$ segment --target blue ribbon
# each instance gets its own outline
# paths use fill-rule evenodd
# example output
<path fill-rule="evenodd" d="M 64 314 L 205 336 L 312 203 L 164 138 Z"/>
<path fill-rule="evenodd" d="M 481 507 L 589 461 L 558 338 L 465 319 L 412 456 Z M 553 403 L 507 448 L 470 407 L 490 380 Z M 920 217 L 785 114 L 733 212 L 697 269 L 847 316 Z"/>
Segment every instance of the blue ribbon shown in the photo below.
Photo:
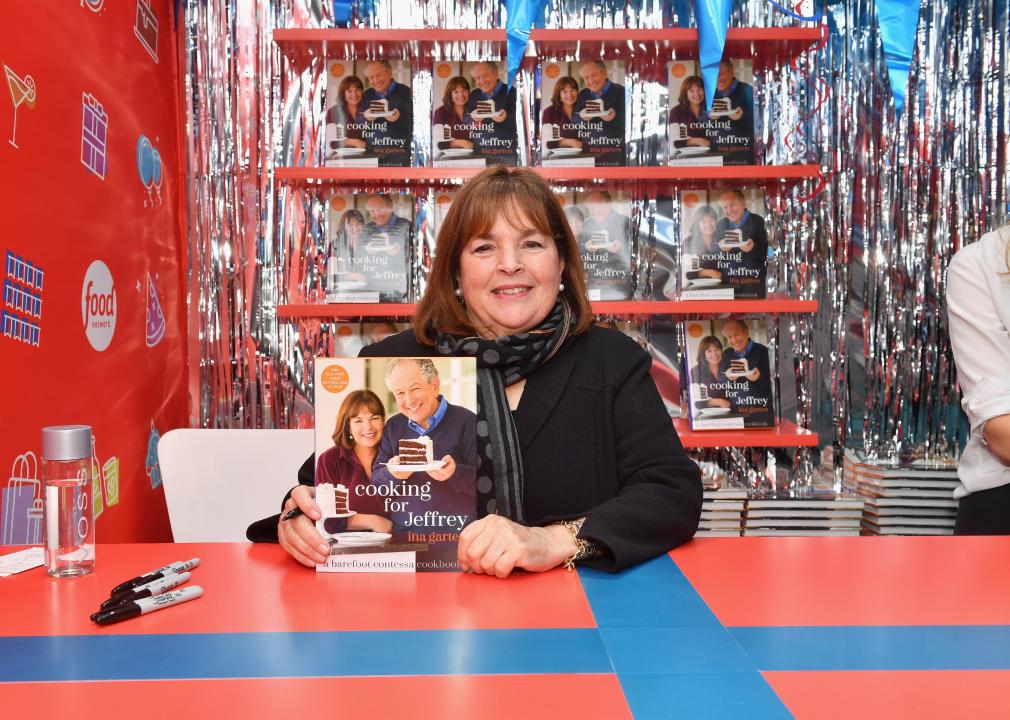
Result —
<path fill-rule="evenodd" d="M 512 88 L 528 43 L 530 32 L 534 23 L 543 28 L 546 5 L 546 0 L 505 0 L 507 16 L 506 24 L 507 46 L 508 90 Z"/>
<path fill-rule="evenodd" d="M 919 18 L 920 4 L 919 0 L 876 0 L 875 4 L 878 24 L 880 31 L 889 81 L 891 87 L 896 113 L 900 115 L 904 104 Z"/>
<path fill-rule="evenodd" d="M 815 12 L 813 15 L 807 16 L 800 14 L 795 11 L 783 6 L 774 0 L 769 0 L 769 3 L 777 9 L 792 18 L 807 22 L 819 22 L 823 17 L 823 10 L 817 10 L 816 4 L 816 0 L 814 0 L 814 6 Z M 797 3 L 797 8 L 803 3 Z"/>
<path fill-rule="evenodd" d="M 333 16 L 336 27 L 350 27 L 352 18 L 352 6 L 353 0 L 333 0 Z"/>
<path fill-rule="evenodd" d="M 695 12 L 698 28 L 699 50 L 699 63 L 705 91 L 707 109 L 712 107 L 719 67 L 724 51 L 726 32 L 729 21 L 732 0 L 695 0 Z"/>

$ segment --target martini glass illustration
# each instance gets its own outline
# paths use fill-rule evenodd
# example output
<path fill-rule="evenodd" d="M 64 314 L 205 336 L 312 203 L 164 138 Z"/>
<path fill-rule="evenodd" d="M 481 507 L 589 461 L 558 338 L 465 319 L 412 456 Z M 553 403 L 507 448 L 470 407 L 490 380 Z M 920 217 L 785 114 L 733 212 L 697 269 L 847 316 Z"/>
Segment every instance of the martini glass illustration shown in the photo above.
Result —
<path fill-rule="evenodd" d="M 14 147 L 18 148 L 15 140 L 17 111 L 22 104 L 27 104 L 30 109 L 34 107 L 36 98 L 36 86 L 32 77 L 28 74 L 22 79 L 4 63 L 4 69 L 14 109 L 14 123 L 12 131 L 12 136 L 9 141 Z"/>

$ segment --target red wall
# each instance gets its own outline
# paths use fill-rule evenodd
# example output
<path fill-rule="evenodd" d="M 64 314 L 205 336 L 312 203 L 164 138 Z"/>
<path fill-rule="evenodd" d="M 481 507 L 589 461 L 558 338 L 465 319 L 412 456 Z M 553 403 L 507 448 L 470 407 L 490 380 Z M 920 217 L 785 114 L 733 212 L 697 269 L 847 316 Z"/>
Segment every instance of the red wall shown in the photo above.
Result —
<path fill-rule="evenodd" d="M 172 0 L 36 0 L 4 3 L 0 9 L 0 258 L 4 291 L 0 351 L 0 541 L 20 545 L 36 528 L 41 468 L 34 464 L 40 453 L 39 429 L 50 424 L 83 423 L 93 426 L 99 471 L 97 537 L 100 542 L 169 540 L 170 534 L 156 459 L 150 449 L 154 434 L 187 425 L 184 281 L 183 276 L 177 54 Z M 99 139 L 88 136 L 88 130 L 99 130 L 106 123 L 103 166 Z M 16 111 L 6 69 L 15 75 Z M 40 288 L 35 272 L 18 258 L 43 271 Z"/>

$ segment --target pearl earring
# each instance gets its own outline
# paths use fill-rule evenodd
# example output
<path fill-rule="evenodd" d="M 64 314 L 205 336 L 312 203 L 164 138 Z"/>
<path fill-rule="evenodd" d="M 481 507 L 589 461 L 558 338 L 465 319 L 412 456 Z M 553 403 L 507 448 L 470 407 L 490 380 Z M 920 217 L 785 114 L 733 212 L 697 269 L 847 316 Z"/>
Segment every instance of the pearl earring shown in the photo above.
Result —
<path fill-rule="evenodd" d="M 462 297 L 462 293 L 461 289 L 457 287 L 455 290 L 455 293 L 456 297 L 460 298 Z"/>
<path fill-rule="evenodd" d="M 565 286 L 564 283 L 560 283 L 559 286 L 559 292 L 563 291 L 565 290 Z"/>

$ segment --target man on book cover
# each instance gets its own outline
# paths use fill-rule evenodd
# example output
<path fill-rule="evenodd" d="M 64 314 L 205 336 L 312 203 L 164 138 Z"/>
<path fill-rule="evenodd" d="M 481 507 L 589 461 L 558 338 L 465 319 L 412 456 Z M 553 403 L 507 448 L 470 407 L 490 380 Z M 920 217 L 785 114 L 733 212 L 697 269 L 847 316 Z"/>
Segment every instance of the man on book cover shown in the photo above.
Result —
<path fill-rule="evenodd" d="M 516 110 L 516 88 L 509 90 L 499 78 L 498 64 L 492 60 L 473 63 L 471 71 L 475 86 L 467 101 L 466 112 L 476 125 L 471 132 L 475 150 L 485 157 L 487 164 L 517 165 L 518 159 L 518 138 L 515 114 Z"/>
<path fill-rule="evenodd" d="M 584 141 L 582 150 L 594 154 L 597 166 L 617 166 L 626 164 L 625 143 L 625 87 L 609 80 L 606 63 L 601 60 L 592 60 L 581 63 L 580 75 L 585 86 L 580 92 L 574 109 L 584 123 L 579 132 Z"/>
<path fill-rule="evenodd" d="M 475 519 L 477 450 L 476 443 L 476 415 L 466 408 L 451 404 L 440 393 L 440 379 L 435 365 L 430 359 L 393 359 L 388 363 L 385 373 L 386 385 L 395 398 L 399 413 L 388 418 L 373 469 L 372 484 L 378 486 L 399 486 L 402 480 L 413 484 L 430 484 L 431 501 L 427 508 L 436 510 L 439 516 L 435 520 L 420 518 L 408 507 L 401 512 L 394 512 L 391 517 L 395 530 L 438 531 L 458 533 L 463 525 Z M 398 456 L 398 447 L 400 439 L 414 439 L 425 435 L 432 440 L 432 458 L 445 462 L 441 468 L 409 473 L 392 473 L 385 464 Z M 449 519 L 466 516 L 461 522 Z"/>
<path fill-rule="evenodd" d="M 370 152 L 379 156 L 379 165 L 394 166 L 409 166 L 411 159 L 411 140 L 413 133 L 413 109 L 411 88 L 394 80 L 392 66 L 388 60 L 374 60 L 367 63 L 364 70 L 369 86 L 362 98 L 363 111 L 368 112 L 375 102 L 383 105 L 382 116 L 376 116 L 371 120 L 367 139 Z"/>
<path fill-rule="evenodd" d="M 711 120 L 711 130 L 714 135 L 713 149 L 724 156 L 724 164 L 755 164 L 753 90 L 752 86 L 737 79 L 732 61 L 724 58 L 720 64 L 713 104 L 709 112 Z"/>
<path fill-rule="evenodd" d="M 731 318 L 723 323 L 722 331 L 726 338 L 728 346 L 725 350 L 721 365 L 721 370 L 732 385 L 747 383 L 747 389 L 727 388 L 726 396 L 730 401 L 733 411 L 743 414 L 748 418 L 746 426 L 769 425 L 773 423 L 771 398 L 772 394 L 770 371 L 769 349 L 751 338 L 747 322 Z"/>
<path fill-rule="evenodd" d="M 724 282 L 734 287 L 736 298 L 763 298 L 766 294 L 766 282 L 768 247 L 768 239 L 764 217 L 747 209 L 744 192 L 738 188 L 728 188 L 721 191 L 719 198 L 719 205 L 723 215 L 717 225 L 715 235 L 721 251 L 718 264 Z"/>

